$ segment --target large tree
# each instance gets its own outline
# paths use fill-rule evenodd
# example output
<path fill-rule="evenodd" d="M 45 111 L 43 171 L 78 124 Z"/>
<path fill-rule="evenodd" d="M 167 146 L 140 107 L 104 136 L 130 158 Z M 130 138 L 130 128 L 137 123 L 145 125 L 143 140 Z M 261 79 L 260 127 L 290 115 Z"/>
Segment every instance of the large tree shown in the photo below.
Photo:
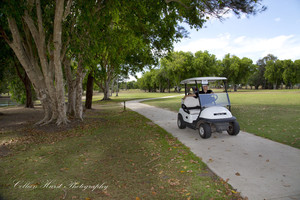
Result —
<path fill-rule="evenodd" d="M 193 69 L 194 71 L 193 76 L 213 76 L 217 75 L 217 60 L 215 55 L 211 54 L 207 51 L 198 51 L 197 53 L 196 51 L 193 61 Z"/>
<path fill-rule="evenodd" d="M 271 83 L 273 84 L 273 89 L 277 89 L 278 85 L 283 81 L 283 71 L 284 73 L 283 61 L 279 60 L 270 60 L 268 61 L 267 61 L 265 74 L 264 75 L 267 80 Z"/>
<path fill-rule="evenodd" d="M 253 72 L 253 74 L 249 77 L 248 82 L 252 90 L 252 86 L 256 87 L 254 88 L 257 89 L 258 89 L 260 85 L 263 85 L 265 79 L 264 76 L 264 70 L 265 72 L 264 68 L 261 67 L 257 65 L 255 65 Z"/>
<path fill-rule="evenodd" d="M 300 83 L 300 59 L 294 61 L 294 65 L 296 69 L 296 83 Z M 300 88 L 300 84 L 298 84 L 298 88 Z"/>
<path fill-rule="evenodd" d="M 156 89 L 153 84 L 153 82 L 154 70 L 150 70 L 152 71 L 148 71 L 144 73 L 142 77 L 138 79 L 138 82 L 140 89 L 144 89 L 146 92 L 148 89 L 148 92 L 154 92 Z"/>
<path fill-rule="evenodd" d="M 297 64 L 300 60 L 294 62 L 291 60 L 283 60 L 283 65 L 284 71 L 282 77 L 283 75 L 283 80 L 287 88 L 293 88 L 293 87 L 295 84 L 300 82 L 300 67 L 299 63 L 297 66 Z"/>
<path fill-rule="evenodd" d="M 68 1 L 67 5 L 64 4 L 64 0 L 51 1 L 49 3 L 37 1 L 20 1 L 22 2 L 12 1 L 6 2 L 3 10 L 1 10 L 7 18 L 7 27 L 1 28 L 3 38 L 13 50 L 32 83 L 37 95 L 43 106 L 45 113 L 45 118 L 39 122 L 42 123 L 46 123 L 57 119 L 57 124 L 66 123 L 67 119 L 65 109 L 63 75 L 61 62 L 63 57 L 64 57 L 62 49 L 62 23 L 67 17 L 71 1 Z M 5 28 L 9 28 L 10 34 L 5 32 Z"/>
<path fill-rule="evenodd" d="M 179 52 L 173 52 L 168 55 L 169 56 L 162 59 L 161 60 L 161 68 L 165 71 L 173 86 L 175 86 L 175 89 L 178 93 L 179 91 L 180 90 L 176 90 L 180 87 L 180 81 L 191 76 L 193 74 L 194 70 L 193 65 L 194 57 L 192 53 L 190 52 L 185 52 L 181 51 Z"/>
<path fill-rule="evenodd" d="M 265 74 L 267 62 L 271 60 L 276 61 L 278 58 L 272 54 L 268 54 L 268 55 L 257 61 L 258 69 L 257 75 L 256 73 L 257 78 L 257 82 L 256 84 L 258 89 L 259 84 L 260 85 L 261 85 L 263 89 L 268 89 L 272 87 L 272 86 L 265 77 L 264 73 Z"/>
<path fill-rule="evenodd" d="M 241 59 L 239 57 L 235 56 L 230 56 L 230 54 L 226 54 L 222 61 L 220 62 L 221 70 L 221 76 L 224 76 L 228 78 L 228 83 L 233 83 L 234 87 L 234 91 L 237 91 L 237 85 L 240 84 L 247 82 L 247 80 L 252 72 L 254 71 L 255 67 L 253 64 L 251 59 L 245 57 Z"/>

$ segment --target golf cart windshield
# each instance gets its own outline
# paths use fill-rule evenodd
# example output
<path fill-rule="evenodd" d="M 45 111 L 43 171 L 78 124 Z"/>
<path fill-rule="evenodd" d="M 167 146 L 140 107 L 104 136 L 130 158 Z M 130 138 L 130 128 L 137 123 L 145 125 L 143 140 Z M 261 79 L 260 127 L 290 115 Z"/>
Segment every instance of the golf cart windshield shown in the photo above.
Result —
<path fill-rule="evenodd" d="M 199 94 L 199 97 L 202 109 L 204 107 L 218 106 L 222 106 L 227 107 L 225 106 L 230 106 L 230 102 L 229 100 L 228 93 L 212 93 L 208 94 Z"/>

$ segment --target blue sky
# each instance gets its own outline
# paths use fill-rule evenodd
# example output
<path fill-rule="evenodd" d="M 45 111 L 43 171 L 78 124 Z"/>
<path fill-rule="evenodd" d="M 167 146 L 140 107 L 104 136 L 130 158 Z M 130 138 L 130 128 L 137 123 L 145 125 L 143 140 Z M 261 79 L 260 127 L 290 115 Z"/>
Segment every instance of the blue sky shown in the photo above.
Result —
<path fill-rule="evenodd" d="M 218 59 L 222 59 L 227 53 L 241 57 L 247 57 L 253 60 L 254 64 L 259 59 L 270 53 L 276 56 L 280 59 L 289 59 L 293 60 L 300 59 L 300 0 L 264 0 L 263 4 L 267 6 L 267 10 L 254 16 L 242 16 L 239 20 L 235 15 L 231 14 L 227 15 L 225 20 L 221 22 L 216 19 L 211 19 L 204 25 L 207 27 L 199 30 L 189 30 L 190 33 L 189 38 L 183 39 L 181 42 L 174 44 L 174 51 L 190 51 L 194 53 L 200 50 L 208 50 L 210 54 L 215 54 Z"/>
<path fill-rule="evenodd" d="M 174 51 L 190 51 L 194 53 L 201 50 L 206 50 L 215 55 L 220 60 L 228 53 L 235 55 L 241 58 L 246 57 L 252 59 L 253 63 L 267 55 L 272 54 L 283 60 L 288 59 L 295 60 L 300 59 L 300 0 L 263 0 L 263 5 L 267 5 L 267 10 L 254 16 L 243 16 L 239 19 L 232 14 L 227 15 L 225 20 L 221 22 L 215 18 L 205 23 L 206 28 L 201 29 L 197 31 L 189 29 L 188 26 L 185 26 L 190 33 L 189 38 L 183 39 L 178 43 L 174 43 Z M 131 75 L 129 80 L 136 80 Z M 141 72 L 136 75 L 141 78 Z"/>

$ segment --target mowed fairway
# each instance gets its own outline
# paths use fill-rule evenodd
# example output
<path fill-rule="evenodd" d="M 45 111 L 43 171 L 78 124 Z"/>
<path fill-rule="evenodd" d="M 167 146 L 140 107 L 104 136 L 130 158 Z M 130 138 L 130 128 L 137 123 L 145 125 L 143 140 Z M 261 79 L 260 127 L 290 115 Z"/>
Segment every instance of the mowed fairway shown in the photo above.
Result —
<path fill-rule="evenodd" d="M 240 92 L 230 92 L 229 94 L 232 106 L 232 114 L 237 117 L 237 119 L 240 124 L 241 130 L 276 141 L 282 143 L 298 148 L 300 148 L 300 90 L 244 90 Z M 151 105 L 169 109 L 177 112 L 180 106 L 181 98 L 180 96 L 174 98 L 145 101 L 144 103 Z"/>
<path fill-rule="evenodd" d="M 102 102 L 100 103 L 104 103 L 121 102 L 132 100 L 140 99 L 155 98 L 162 97 L 180 95 L 177 93 L 173 93 L 175 92 L 169 93 L 163 93 L 145 92 L 144 91 L 137 89 L 132 89 L 128 90 L 121 90 L 118 94 L 118 96 L 116 96 L 116 93 L 113 93 L 113 95 L 109 97 L 113 100 L 111 101 L 101 101 L 102 100 L 103 98 L 103 93 L 100 93 L 94 94 L 93 99 L 93 101 L 100 101 Z"/>

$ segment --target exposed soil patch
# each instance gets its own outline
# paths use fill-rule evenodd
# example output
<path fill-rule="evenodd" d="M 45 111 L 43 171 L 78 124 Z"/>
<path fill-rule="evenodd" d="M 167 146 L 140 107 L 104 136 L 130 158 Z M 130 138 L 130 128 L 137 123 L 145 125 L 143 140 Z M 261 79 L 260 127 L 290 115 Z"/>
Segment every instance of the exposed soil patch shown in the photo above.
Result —
<path fill-rule="evenodd" d="M 33 124 L 35 123 L 43 118 L 43 111 L 41 107 L 32 108 L 16 107 L 11 107 L 9 108 L 0 108 L 0 114 L 1 112 L 0 119 L 0 133 L 8 131 L 13 131 L 18 130 L 29 124 Z"/>
<path fill-rule="evenodd" d="M 65 131 L 73 128 L 79 125 L 84 123 L 86 121 L 92 121 L 96 118 L 92 117 L 93 113 L 99 112 L 99 107 L 96 109 L 85 110 L 84 117 L 84 121 L 77 120 L 71 119 L 69 123 L 65 125 L 56 126 L 54 122 L 50 124 L 41 126 L 34 124 L 43 119 L 44 115 L 43 110 L 41 106 L 37 106 L 34 108 L 15 107 L 5 108 L 0 108 L 0 134 L 4 132 L 21 130 L 25 128 L 28 129 L 28 128 L 41 131 L 50 133 L 57 132 Z M 98 117 L 97 116 L 97 120 L 105 121 L 106 120 Z"/>

